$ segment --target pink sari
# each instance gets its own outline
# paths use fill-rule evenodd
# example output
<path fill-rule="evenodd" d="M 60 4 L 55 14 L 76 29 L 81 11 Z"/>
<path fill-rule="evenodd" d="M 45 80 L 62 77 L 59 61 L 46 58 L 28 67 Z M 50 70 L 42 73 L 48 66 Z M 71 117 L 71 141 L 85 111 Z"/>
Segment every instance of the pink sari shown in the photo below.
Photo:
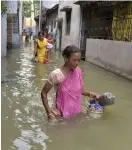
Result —
<path fill-rule="evenodd" d="M 60 85 L 58 89 L 56 100 L 57 109 L 61 111 L 63 118 L 68 118 L 77 114 L 81 112 L 82 95 L 82 86 L 83 88 L 82 79 L 82 73 L 80 69 L 80 67 L 79 69 L 78 67 L 74 69 L 68 76 Z"/>

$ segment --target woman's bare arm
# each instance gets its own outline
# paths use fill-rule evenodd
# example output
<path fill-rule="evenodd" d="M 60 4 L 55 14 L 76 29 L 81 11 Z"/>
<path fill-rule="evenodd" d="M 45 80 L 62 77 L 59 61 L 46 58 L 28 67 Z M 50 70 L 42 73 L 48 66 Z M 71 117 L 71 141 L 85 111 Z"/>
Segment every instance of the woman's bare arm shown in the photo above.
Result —
<path fill-rule="evenodd" d="M 51 114 L 52 113 L 48 103 L 47 95 L 50 90 L 51 90 L 52 86 L 48 81 L 47 81 L 44 86 L 42 90 L 41 95 L 42 101 L 46 111 L 47 115 Z"/>
<path fill-rule="evenodd" d="M 95 97 L 96 94 L 87 90 L 84 89 L 84 86 L 82 90 L 82 95 L 90 97 L 90 98 Z M 82 79 L 82 83 L 84 83 L 83 78 Z M 82 71 L 81 72 L 82 74 Z M 83 74 L 82 75 L 83 77 Z"/>
<path fill-rule="evenodd" d="M 82 91 L 82 95 L 90 97 L 90 92 L 86 90 L 83 89 Z"/>
<path fill-rule="evenodd" d="M 34 51 L 33 56 L 34 58 L 37 52 L 37 42 L 35 40 L 34 45 Z"/>
<path fill-rule="evenodd" d="M 95 93 L 91 92 L 87 91 L 89 90 L 84 90 L 84 88 L 82 91 L 82 95 L 87 96 L 91 98 L 99 97 L 99 95 Z"/>

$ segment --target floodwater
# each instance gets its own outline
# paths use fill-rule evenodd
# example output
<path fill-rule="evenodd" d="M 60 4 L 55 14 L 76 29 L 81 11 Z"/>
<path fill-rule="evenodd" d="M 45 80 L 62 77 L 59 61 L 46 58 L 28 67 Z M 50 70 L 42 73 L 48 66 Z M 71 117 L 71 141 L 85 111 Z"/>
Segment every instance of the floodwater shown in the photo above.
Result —
<path fill-rule="evenodd" d="M 22 45 L 21 49 L 11 50 L 6 58 L 2 58 L 2 73 L 1 104 L 2 114 L 1 118 L 2 124 L 2 150 L 71 150 L 132 150 L 132 83 L 131 83 L 116 76 L 99 69 L 91 65 L 86 62 L 81 62 L 81 67 L 84 73 L 84 78 L 85 88 L 95 92 L 102 93 L 109 91 L 113 93 L 116 97 L 116 101 L 115 105 L 107 107 L 104 114 L 100 119 L 91 119 L 85 114 L 81 114 L 68 120 L 61 120 L 54 124 L 48 123 L 43 106 L 41 101 L 40 94 L 42 88 L 44 83 L 47 78 L 48 74 L 54 69 L 61 65 L 63 61 L 58 54 L 54 54 L 52 63 L 47 65 L 39 64 L 35 64 L 31 62 L 33 47 L 31 43 L 25 44 Z M 48 96 L 49 98 L 49 102 L 52 103 L 54 95 L 55 95 L 53 89 Z M 83 106 L 83 112 L 85 112 L 87 98 L 85 96 Z"/>

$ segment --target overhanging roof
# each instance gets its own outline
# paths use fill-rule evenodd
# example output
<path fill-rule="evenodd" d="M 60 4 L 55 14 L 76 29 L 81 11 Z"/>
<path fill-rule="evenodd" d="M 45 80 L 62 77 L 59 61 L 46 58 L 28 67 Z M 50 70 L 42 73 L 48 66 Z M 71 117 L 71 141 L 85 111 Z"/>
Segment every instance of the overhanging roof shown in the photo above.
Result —
<path fill-rule="evenodd" d="M 110 5 L 114 5 L 118 2 L 116 1 L 108 1 L 110 0 L 102 1 L 97 1 L 99 0 L 91 1 L 85 1 L 79 0 L 75 0 L 74 3 L 75 4 L 80 5 L 91 4 L 95 3 L 99 5 L 99 6 L 103 6 L 107 5 L 105 6 Z M 122 0 L 122 2 L 123 2 L 123 1 Z"/>
<path fill-rule="evenodd" d="M 50 9 L 47 10 L 46 15 L 50 15 L 52 13 L 56 10 L 58 10 L 58 4 L 55 5 L 55 6 Z"/>
<path fill-rule="evenodd" d="M 61 7 L 60 11 L 68 12 L 72 10 L 72 7 L 70 6 L 66 6 L 62 8 Z"/>
<path fill-rule="evenodd" d="M 75 0 L 74 3 L 74 4 L 81 5 L 87 3 L 91 3 L 91 1 L 85 1 L 79 0 Z"/>

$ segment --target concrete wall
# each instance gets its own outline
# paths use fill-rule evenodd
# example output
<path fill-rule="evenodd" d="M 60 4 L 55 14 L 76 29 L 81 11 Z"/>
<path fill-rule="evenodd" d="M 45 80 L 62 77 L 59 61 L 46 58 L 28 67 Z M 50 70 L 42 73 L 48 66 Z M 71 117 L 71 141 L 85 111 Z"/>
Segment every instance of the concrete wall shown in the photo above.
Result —
<path fill-rule="evenodd" d="M 22 0 L 20 0 L 20 4 L 19 15 L 18 13 L 19 17 L 19 32 L 18 34 L 14 34 L 12 31 L 12 21 L 10 18 L 10 22 L 8 18 L 7 20 L 7 14 L 1 16 L 1 29 L 2 27 L 1 34 L 1 54 L 2 58 L 4 56 L 6 56 L 7 49 L 7 45 L 9 49 L 13 47 L 12 46 L 16 47 L 17 44 L 17 47 L 20 46 L 20 36 L 22 32 Z M 11 14 L 17 14 L 18 2 L 16 1 L 5 1 L 7 6 L 8 6 L 8 12 L 6 13 Z"/>
<path fill-rule="evenodd" d="M 22 0 L 20 0 L 20 4 L 19 13 L 19 33 L 21 37 L 22 35 Z"/>
<path fill-rule="evenodd" d="M 36 25 L 35 34 L 37 37 L 39 30 L 39 22 L 37 20 Z"/>
<path fill-rule="evenodd" d="M 8 9 L 8 13 L 17 14 L 17 9 L 18 3 L 17 5 L 17 0 L 13 1 L 7 1 Z"/>
<path fill-rule="evenodd" d="M 126 77 L 130 79 L 132 79 L 132 42 L 127 42 L 117 41 L 107 40 L 91 39 L 87 39 L 86 52 L 86 61 L 88 61 L 96 65 L 119 75 Z"/>
<path fill-rule="evenodd" d="M 7 30 L 6 34 L 7 38 L 7 49 L 11 49 L 12 47 L 12 27 L 13 29 L 12 22 L 12 18 L 10 18 L 7 14 Z"/>
<path fill-rule="evenodd" d="M 31 18 L 28 18 L 24 17 L 24 28 L 28 28 L 31 27 Z"/>
<path fill-rule="evenodd" d="M 7 20 L 7 15 L 5 14 L 6 15 L 1 15 L 1 57 L 6 56 L 7 48 L 7 22 L 6 18 Z"/>
<path fill-rule="evenodd" d="M 18 6 L 18 0 L 14 1 L 7 1 L 8 9 L 8 13 L 11 14 L 17 14 L 19 18 L 18 22 L 15 23 L 18 24 L 19 22 L 19 27 L 18 25 L 19 29 L 18 33 L 13 33 L 12 31 L 12 47 L 15 48 L 20 46 L 20 34 L 22 27 L 22 1 L 20 1 L 20 6 L 19 13 L 17 12 Z M 14 26 L 13 23 L 12 25 Z"/>
<path fill-rule="evenodd" d="M 16 20 L 16 24 L 18 24 L 18 32 L 14 33 L 14 31 L 12 30 L 12 48 L 19 48 L 20 46 L 20 39 L 21 41 L 19 30 L 19 19 L 18 22 Z M 12 29 L 14 28 L 15 25 L 12 23 Z M 19 14 L 18 13 L 18 15 L 19 15 Z"/>
<path fill-rule="evenodd" d="M 62 50 L 67 46 L 69 45 L 73 45 L 73 44 L 77 46 L 79 46 L 80 32 L 80 6 L 78 5 L 73 4 L 73 1 L 60 1 L 59 4 L 59 9 L 58 16 L 59 18 L 63 18 L 62 34 L 62 42 L 61 46 Z M 71 18 L 71 22 L 70 35 L 66 35 L 65 33 L 66 25 L 66 12 L 62 12 L 59 10 L 63 7 L 65 7 L 66 6 L 72 6 Z"/>
<path fill-rule="evenodd" d="M 51 14 L 47 16 L 47 20 L 48 32 L 50 33 L 51 32 L 52 20 L 54 23 L 53 24 L 53 30 L 55 28 L 54 25 L 55 22 L 56 25 L 55 21 L 58 16 L 58 9 L 52 13 Z"/>

